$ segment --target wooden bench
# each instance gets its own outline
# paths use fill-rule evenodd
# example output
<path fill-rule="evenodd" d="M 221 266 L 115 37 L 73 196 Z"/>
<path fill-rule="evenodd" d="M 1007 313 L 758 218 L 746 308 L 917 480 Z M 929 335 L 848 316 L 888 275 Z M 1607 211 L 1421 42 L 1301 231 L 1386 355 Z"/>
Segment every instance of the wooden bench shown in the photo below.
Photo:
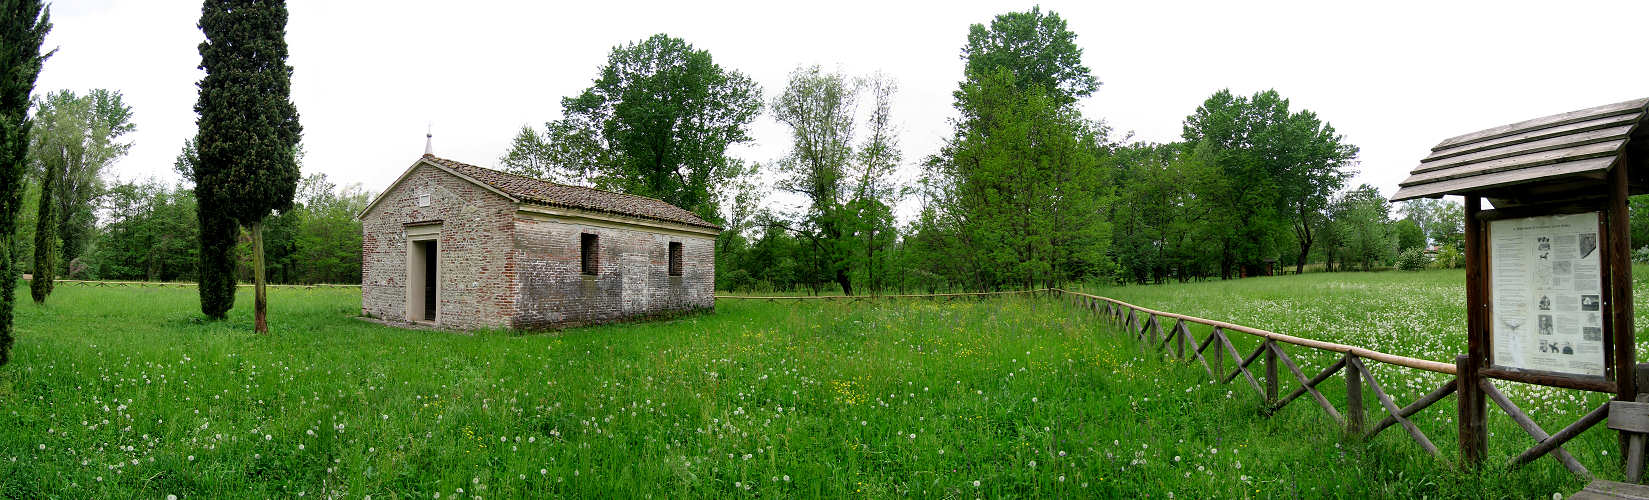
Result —
<path fill-rule="evenodd" d="M 1649 486 L 1602 480 L 1594 480 L 1582 490 L 1567 498 L 1573 500 L 1637 499 L 1649 500 Z"/>
<path fill-rule="evenodd" d="M 1649 431 L 1649 402 L 1649 395 L 1640 395 L 1636 401 L 1614 401 L 1610 403 L 1608 422 L 1609 428 L 1628 433 L 1628 448 L 1626 470 L 1628 482 L 1620 482 L 1601 480 L 1594 480 L 1582 490 L 1569 497 L 1572 500 L 1632 499 L 1649 500 L 1649 486 L 1637 484 L 1641 479 L 1644 462 L 1644 452 L 1646 435 Z"/>

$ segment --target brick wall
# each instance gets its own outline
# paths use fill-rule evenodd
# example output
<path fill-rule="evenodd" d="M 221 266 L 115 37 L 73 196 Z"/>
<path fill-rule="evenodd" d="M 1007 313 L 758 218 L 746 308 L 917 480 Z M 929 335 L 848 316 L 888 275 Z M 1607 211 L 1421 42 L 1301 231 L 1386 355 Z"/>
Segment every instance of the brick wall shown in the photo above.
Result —
<path fill-rule="evenodd" d="M 611 320 L 709 308 L 714 306 L 714 239 L 707 236 L 550 217 L 522 215 L 516 218 L 514 259 L 519 297 L 512 326 L 529 329 L 597 323 Z M 599 270 L 595 276 L 582 275 L 581 235 L 587 233 L 599 236 Z M 683 276 L 668 276 L 668 248 L 671 241 L 683 244 Z"/>
<path fill-rule="evenodd" d="M 406 224 L 439 221 L 442 227 L 438 239 L 438 319 L 443 326 L 462 329 L 508 326 L 513 300 L 508 256 L 512 243 L 514 203 L 488 190 L 428 165 L 419 164 L 405 180 L 388 191 L 363 218 L 363 256 L 362 313 L 371 317 L 400 321 L 406 321 L 407 240 L 405 230 Z M 429 194 L 429 206 L 419 207 L 419 197 Z"/>

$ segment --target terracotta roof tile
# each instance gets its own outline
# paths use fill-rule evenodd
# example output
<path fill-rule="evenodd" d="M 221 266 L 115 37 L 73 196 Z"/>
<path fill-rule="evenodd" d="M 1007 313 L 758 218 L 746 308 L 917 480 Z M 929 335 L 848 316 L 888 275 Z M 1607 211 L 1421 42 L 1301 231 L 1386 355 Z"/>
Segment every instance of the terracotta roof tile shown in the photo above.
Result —
<path fill-rule="evenodd" d="M 523 201 L 534 204 L 587 210 L 716 229 L 721 228 L 708 222 L 688 211 L 657 199 L 590 188 L 558 184 L 436 157 L 431 155 L 424 155 L 423 160 L 452 170 Z"/>

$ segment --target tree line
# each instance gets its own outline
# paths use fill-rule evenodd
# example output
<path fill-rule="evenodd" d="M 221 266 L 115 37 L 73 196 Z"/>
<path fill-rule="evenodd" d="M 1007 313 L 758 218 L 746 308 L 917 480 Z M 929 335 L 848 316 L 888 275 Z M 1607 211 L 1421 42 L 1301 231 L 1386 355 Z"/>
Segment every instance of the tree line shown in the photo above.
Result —
<path fill-rule="evenodd" d="M 51 274 L 60 279 L 161 281 L 198 282 L 200 223 L 194 185 L 188 182 L 168 183 L 152 179 L 116 181 L 100 186 L 90 208 L 95 214 L 94 223 L 84 227 L 88 236 L 81 250 L 71 253 L 69 244 L 59 239 L 52 244 L 59 255 Z M 355 217 L 371 198 L 358 183 L 340 187 L 319 173 L 303 177 L 292 209 L 270 216 L 265 227 L 267 278 L 271 284 L 359 283 L 361 227 Z M 250 282 L 254 276 L 250 231 L 237 228 L 231 261 L 236 282 Z M 36 215 L 31 211 L 23 213 L 14 238 L 22 255 L 35 254 Z M 24 201 L 39 200 L 40 180 L 28 179 Z M 21 272 L 43 277 L 33 261 L 20 262 Z"/>
<path fill-rule="evenodd" d="M 94 89 L 81 96 L 70 90 L 52 91 L 31 104 L 34 118 L 26 157 L 27 172 L 22 181 L 21 211 L 11 238 L 15 255 L 33 257 L 19 263 L 21 272 L 32 275 L 31 296 L 38 303 L 49 297 L 53 279 L 174 281 L 199 281 L 200 224 L 194 176 L 197 155 L 193 140 L 188 141 L 173 167 L 185 180 L 171 185 L 155 180 L 109 180 L 108 171 L 133 145 L 123 139 L 136 128 L 133 110 L 116 90 Z M 269 281 L 276 283 L 359 283 L 361 224 L 354 218 L 371 198 L 359 185 L 337 186 L 323 174 L 311 174 L 298 183 L 293 207 L 268 218 L 266 261 Z M 250 230 L 237 230 L 230 260 L 236 281 L 250 281 L 255 273 Z"/>
<path fill-rule="evenodd" d="M 361 227 L 354 217 L 368 200 L 359 186 L 337 187 L 320 174 L 300 177 L 301 127 L 290 97 L 291 67 L 286 64 L 286 6 L 280 1 L 209 0 L 203 4 L 198 25 L 206 39 L 198 46 L 205 75 L 198 85 L 196 136 L 187 142 L 174 167 L 186 180 L 174 185 L 106 179 L 105 171 L 132 147 L 126 136 L 137 128 L 119 90 L 95 89 L 82 96 L 66 89 L 32 96 L 40 69 L 52 53 L 39 51 L 51 24 L 48 9 L 38 0 L 1 1 L 0 54 L 0 365 L 6 362 L 12 340 L 11 319 L 19 273 L 31 273 L 30 294 L 36 304 L 46 303 L 58 278 L 173 280 L 197 280 L 202 313 L 210 320 L 224 320 L 235 302 L 236 283 L 249 277 L 254 284 L 254 331 L 268 332 L 265 282 L 359 282 Z"/>
<path fill-rule="evenodd" d="M 133 144 L 121 139 L 135 129 L 134 114 L 118 90 L 94 89 L 82 96 L 68 90 L 54 91 L 32 103 L 34 119 L 26 158 L 27 172 L 21 183 L 23 208 L 11 238 L 16 255 L 34 257 L 19 263 L 22 272 L 34 275 L 30 288 L 36 303 L 46 300 L 53 278 L 101 280 L 199 281 L 201 216 L 194 182 L 198 155 L 194 140 L 187 141 L 173 167 L 185 180 L 170 185 L 156 180 L 109 180 L 107 171 Z M 293 206 L 266 219 L 266 270 L 273 283 L 359 283 L 361 226 L 355 217 L 371 198 L 358 184 L 339 187 L 319 172 L 305 177 L 296 184 Z M 228 260 L 236 281 L 250 281 L 255 273 L 250 229 L 236 227 Z"/>
<path fill-rule="evenodd" d="M 953 96 L 952 132 L 938 152 L 919 159 L 921 179 L 901 184 L 895 174 L 905 161 L 892 108 L 898 83 L 886 74 L 850 75 L 802 65 L 771 100 L 748 76 L 716 64 L 708 52 L 665 34 L 614 48 L 589 90 L 562 100 L 562 119 L 522 128 L 499 162 L 508 170 L 529 176 L 656 197 L 681 206 L 725 227 L 717 242 L 717 287 L 728 290 L 778 289 L 835 290 L 848 294 L 889 290 L 994 290 L 1058 285 L 1074 281 L 1154 282 L 1263 274 L 1320 263 L 1326 269 L 1370 269 L 1392 265 L 1405 251 L 1429 262 L 1437 247 L 1458 249 L 1460 206 L 1432 199 L 1393 208 L 1373 186 L 1345 186 L 1355 172 L 1358 150 L 1322 118 L 1271 90 L 1248 95 L 1218 90 L 1185 117 L 1182 140 L 1165 144 L 1130 142 L 1101 120 L 1083 116 L 1078 105 L 1099 90 L 1102 82 L 1082 62 L 1083 49 L 1061 15 L 1034 8 L 970 26 L 961 53 L 963 71 Z M 751 163 L 725 154 L 729 146 L 750 141 L 749 126 L 764 113 L 789 131 L 789 151 L 778 158 Z M 919 212 L 901 225 L 894 216 L 895 207 L 914 198 Z M 774 193 L 804 201 L 798 207 L 773 207 Z"/>

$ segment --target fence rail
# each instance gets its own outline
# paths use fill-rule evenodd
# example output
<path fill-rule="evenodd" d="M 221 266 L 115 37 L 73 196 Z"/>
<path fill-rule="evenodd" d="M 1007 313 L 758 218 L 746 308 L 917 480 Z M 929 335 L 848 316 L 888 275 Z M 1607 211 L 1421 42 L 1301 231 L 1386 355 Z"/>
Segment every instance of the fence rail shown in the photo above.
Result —
<path fill-rule="evenodd" d="M 105 287 L 159 287 L 192 288 L 197 287 L 199 283 L 186 282 L 119 281 L 83 280 L 67 280 L 59 279 L 54 281 L 54 285 L 60 286 Z M 280 288 L 314 289 L 321 288 L 359 288 L 360 284 L 266 284 L 265 287 Z M 236 287 L 254 287 L 254 284 L 242 283 Z M 32 281 L 32 277 L 25 276 L 24 281 Z"/>
<path fill-rule="evenodd" d="M 1372 359 L 1386 363 L 1455 376 L 1457 367 L 1452 364 L 1416 358 L 1395 355 L 1348 345 L 1290 336 L 1269 331 L 1220 321 L 1173 313 L 1153 310 L 1114 299 L 1060 289 L 1052 289 L 1062 294 L 1107 302 L 1145 314 L 1210 326 L 1226 330 L 1244 333 L 1272 340 L 1305 347 L 1354 355 L 1360 358 Z"/>
<path fill-rule="evenodd" d="M 851 300 L 855 301 L 881 299 L 914 298 L 943 299 L 972 298 L 980 298 L 990 296 L 1043 293 L 1047 293 L 1054 289 L 1040 289 L 1038 290 L 1026 290 L 1010 291 L 933 294 L 896 294 L 874 295 L 824 295 L 802 296 L 757 296 L 735 295 L 715 295 L 714 299 L 753 300 L 767 300 L 771 301 L 784 300 Z"/>

